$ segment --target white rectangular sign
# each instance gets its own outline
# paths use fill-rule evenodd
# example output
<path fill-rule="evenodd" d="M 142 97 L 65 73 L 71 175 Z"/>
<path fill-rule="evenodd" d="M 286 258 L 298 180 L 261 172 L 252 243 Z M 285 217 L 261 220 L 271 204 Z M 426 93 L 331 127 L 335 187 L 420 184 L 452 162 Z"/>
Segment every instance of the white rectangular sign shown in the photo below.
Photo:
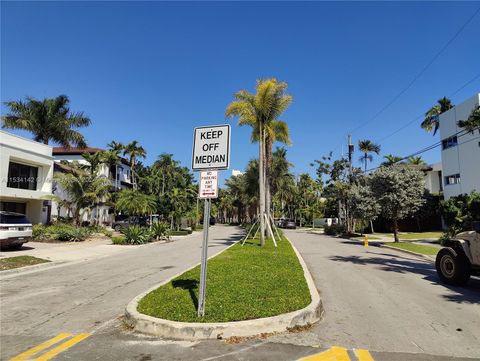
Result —
<path fill-rule="evenodd" d="M 199 194 L 199 199 L 209 199 L 218 197 L 218 171 L 203 171 L 200 173 Z"/>
<path fill-rule="evenodd" d="M 225 169 L 229 169 L 230 153 L 230 125 L 216 125 L 212 126 L 197 127 L 194 131 L 194 137 L 192 161 L 192 170 L 204 170 Z"/>

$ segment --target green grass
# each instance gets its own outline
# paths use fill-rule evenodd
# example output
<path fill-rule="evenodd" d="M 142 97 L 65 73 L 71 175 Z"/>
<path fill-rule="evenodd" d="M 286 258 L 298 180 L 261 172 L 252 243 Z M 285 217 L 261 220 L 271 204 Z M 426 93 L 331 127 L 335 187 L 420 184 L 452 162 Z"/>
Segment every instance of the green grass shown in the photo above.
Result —
<path fill-rule="evenodd" d="M 304 308 L 311 302 L 309 290 L 303 274 L 303 270 L 289 242 L 284 239 L 278 242 L 278 249 L 274 247 L 271 241 L 267 241 L 266 246 L 261 248 L 257 240 L 247 241 L 244 246 L 237 244 L 208 262 L 205 316 L 201 318 L 197 317 L 196 312 L 199 282 L 200 268 L 196 267 L 148 294 L 140 301 L 138 309 L 141 313 L 160 318 L 177 321 L 192 322 L 221 322 L 245 320 L 272 316 Z"/>
<path fill-rule="evenodd" d="M 34 265 L 49 262 L 51 262 L 47 260 L 38 258 L 30 256 L 18 256 L 14 257 L 4 258 L 0 259 L 0 271 L 1 271 L 18 268 L 26 266 Z"/>
<path fill-rule="evenodd" d="M 398 234 L 399 238 L 400 239 L 405 240 L 426 239 L 438 239 L 442 235 L 442 231 L 436 231 L 432 232 L 403 232 Z M 393 233 L 378 233 L 384 236 L 391 237 L 393 238 Z"/>
<path fill-rule="evenodd" d="M 412 243 L 401 242 L 399 243 L 388 243 L 388 247 L 389 246 L 396 248 L 407 250 L 426 255 L 436 255 L 440 249 L 439 248 L 426 245 L 420 245 Z"/>
<path fill-rule="evenodd" d="M 355 237 L 351 237 L 350 239 L 361 241 L 363 242 L 365 240 L 365 236 L 357 236 Z M 368 237 L 369 242 L 371 240 L 381 240 L 381 238 L 370 235 L 367 235 Z"/>

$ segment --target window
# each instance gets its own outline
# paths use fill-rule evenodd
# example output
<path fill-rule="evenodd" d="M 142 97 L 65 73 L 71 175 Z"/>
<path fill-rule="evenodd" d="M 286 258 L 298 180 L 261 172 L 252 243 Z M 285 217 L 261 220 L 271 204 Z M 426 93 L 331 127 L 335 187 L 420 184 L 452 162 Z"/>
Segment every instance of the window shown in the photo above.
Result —
<path fill-rule="evenodd" d="M 9 163 L 8 178 L 7 187 L 31 190 L 37 190 L 37 184 L 38 168 L 32 166 L 11 162 Z"/>
<path fill-rule="evenodd" d="M 14 212 L 15 213 L 26 214 L 26 203 L 8 202 L 2 202 L 4 201 L 0 202 L 0 211 Z"/>
<path fill-rule="evenodd" d="M 445 185 L 459 184 L 460 182 L 460 174 L 453 174 L 455 175 L 446 176 L 445 179 Z"/>
<path fill-rule="evenodd" d="M 442 140 L 442 149 L 444 150 L 449 148 L 452 147 L 456 146 L 458 143 L 457 136 L 453 136 Z"/>

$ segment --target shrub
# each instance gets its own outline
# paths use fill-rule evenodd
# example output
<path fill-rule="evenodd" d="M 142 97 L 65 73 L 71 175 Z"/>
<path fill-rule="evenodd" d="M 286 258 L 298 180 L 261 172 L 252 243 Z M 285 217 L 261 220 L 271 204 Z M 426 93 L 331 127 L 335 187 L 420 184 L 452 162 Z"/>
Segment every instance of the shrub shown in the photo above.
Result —
<path fill-rule="evenodd" d="M 125 243 L 130 244 L 141 244 L 148 243 L 150 240 L 150 232 L 145 228 L 138 225 L 131 225 L 121 230 L 122 233 L 125 237 Z"/>
<path fill-rule="evenodd" d="M 70 241 L 77 242 L 86 240 L 91 234 L 91 230 L 85 227 L 81 227 L 77 228 L 73 226 L 65 225 L 60 226 L 62 227 L 57 227 L 55 234 L 56 234 L 55 240 L 56 239 L 63 241 Z"/>
<path fill-rule="evenodd" d="M 448 227 L 448 235 L 452 236 L 460 232 L 465 231 L 472 230 L 473 228 L 472 222 L 476 220 L 480 220 L 480 192 L 473 192 L 470 194 L 462 194 L 440 202 L 440 207 L 441 213 Z"/>
<path fill-rule="evenodd" d="M 32 238 L 35 240 L 46 240 L 51 238 L 51 234 L 49 232 L 49 228 L 42 224 L 34 224 L 32 228 Z"/>
<path fill-rule="evenodd" d="M 151 233 L 152 237 L 158 240 L 162 239 L 169 240 L 170 236 L 170 232 L 169 227 L 165 222 L 155 222 L 152 224 Z"/>
<path fill-rule="evenodd" d="M 193 232 L 190 230 L 181 230 L 177 231 L 175 230 L 170 232 L 170 235 L 175 236 L 183 236 L 191 234 Z"/>
<path fill-rule="evenodd" d="M 126 241 L 124 236 L 112 236 L 111 239 L 112 239 L 112 243 L 116 245 L 122 245 L 126 244 Z"/>
<path fill-rule="evenodd" d="M 333 224 L 330 226 L 325 226 L 324 229 L 325 234 L 330 235 L 335 235 L 333 236 L 344 234 L 345 232 L 345 226 L 340 224 Z"/>
<path fill-rule="evenodd" d="M 448 232 L 443 233 L 439 238 L 439 241 L 442 246 L 446 246 L 448 241 L 451 239 L 450 234 L 449 236 Z"/>

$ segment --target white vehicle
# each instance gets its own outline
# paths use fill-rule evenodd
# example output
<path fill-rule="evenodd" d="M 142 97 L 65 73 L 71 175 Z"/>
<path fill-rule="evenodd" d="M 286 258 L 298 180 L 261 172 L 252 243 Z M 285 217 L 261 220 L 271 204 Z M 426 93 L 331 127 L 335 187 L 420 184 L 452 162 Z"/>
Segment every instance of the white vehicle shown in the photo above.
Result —
<path fill-rule="evenodd" d="M 22 245 L 30 240 L 32 236 L 32 225 L 31 223 L 24 214 L 5 211 L 0 211 L 0 248 L 20 249 Z"/>
<path fill-rule="evenodd" d="M 462 285 L 469 281 L 470 275 L 480 275 L 480 222 L 474 222 L 474 231 L 463 232 L 458 234 L 446 243 L 446 247 L 441 249 L 437 255 L 436 260 L 436 266 L 437 272 L 442 281 L 448 284 L 455 285 Z"/>

